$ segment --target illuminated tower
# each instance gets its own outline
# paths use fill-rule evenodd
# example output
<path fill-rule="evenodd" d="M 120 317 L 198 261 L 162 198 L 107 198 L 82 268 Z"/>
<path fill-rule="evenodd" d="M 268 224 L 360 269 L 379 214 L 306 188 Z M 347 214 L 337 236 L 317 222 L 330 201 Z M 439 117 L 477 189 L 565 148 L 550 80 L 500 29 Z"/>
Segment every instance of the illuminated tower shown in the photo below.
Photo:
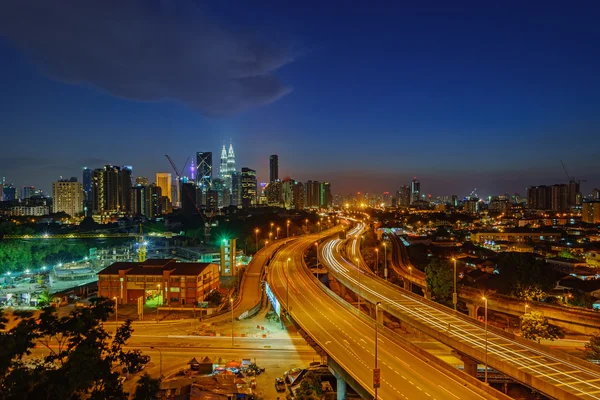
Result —
<path fill-rule="evenodd" d="M 225 180 L 226 177 L 228 173 L 227 158 L 227 151 L 225 145 L 223 145 L 221 155 L 220 167 L 219 174 L 219 178 Z"/>

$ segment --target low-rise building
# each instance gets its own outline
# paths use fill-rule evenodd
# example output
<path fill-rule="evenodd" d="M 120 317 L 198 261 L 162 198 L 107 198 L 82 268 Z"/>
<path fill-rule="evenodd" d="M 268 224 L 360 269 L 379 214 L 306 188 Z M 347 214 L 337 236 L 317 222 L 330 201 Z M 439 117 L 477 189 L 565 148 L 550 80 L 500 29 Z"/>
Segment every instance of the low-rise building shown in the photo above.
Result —
<path fill-rule="evenodd" d="M 120 304 L 135 304 L 138 298 L 143 296 L 145 300 L 158 295 L 160 304 L 175 305 L 196 305 L 201 302 L 210 291 L 220 286 L 219 265 L 211 263 L 181 263 L 171 259 L 150 259 L 143 262 L 115 262 L 98 273 L 98 292 L 99 296 L 118 299 Z"/>
<path fill-rule="evenodd" d="M 507 229 L 495 231 L 496 230 L 486 231 L 477 231 L 471 233 L 471 240 L 476 243 L 495 242 L 501 241 L 508 242 L 525 242 L 530 241 L 537 242 L 542 241 L 555 242 L 559 241 L 561 237 L 561 233 L 555 230 L 521 229 Z"/>

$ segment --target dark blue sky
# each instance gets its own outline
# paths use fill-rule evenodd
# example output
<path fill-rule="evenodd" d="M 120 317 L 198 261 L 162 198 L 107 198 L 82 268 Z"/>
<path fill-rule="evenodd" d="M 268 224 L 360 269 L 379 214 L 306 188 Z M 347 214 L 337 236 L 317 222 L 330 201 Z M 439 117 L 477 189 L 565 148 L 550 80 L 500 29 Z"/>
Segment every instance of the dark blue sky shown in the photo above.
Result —
<path fill-rule="evenodd" d="M 588 181 L 583 192 L 600 185 L 600 6 L 595 1 L 565 2 L 397 2 L 394 6 L 376 2 L 315 2 L 240 1 L 197 3 L 198 9 L 182 0 L 177 9 L 154 2 L 133 2 L 125 10 L 121 3 L 99 2 L 97 6 L 57 8 L 44 2 L 10 0 L 0 6 L 0 131 L 4 150 L 0 165 L 0 175 L 20 186 L 30 184 L 49 189 L 52 179 L 79 174 L 82 166 L 98 167 L 105 163 L 134 166 L 134 175 L 153 176 L 156 171 L 170 171 L 167 153 L 179 164 L 196 151 L 213 151 L 217 158 L 221 144 L 232 139 L 239 165 L 258 169 L 260 181 L 266 181 L 269 154 L 280 154 L 280 174 L 300 180 L 331 180 L 335 192 L 396 190 L 416 175 L 422 182 L 422 191 L 436 195 L 466 195 L 476 186 L 480 195 L 521 192 L 530 184 L 550 184 L 566 180 L 559 160 L 563 159 L 571 174 Z"/>

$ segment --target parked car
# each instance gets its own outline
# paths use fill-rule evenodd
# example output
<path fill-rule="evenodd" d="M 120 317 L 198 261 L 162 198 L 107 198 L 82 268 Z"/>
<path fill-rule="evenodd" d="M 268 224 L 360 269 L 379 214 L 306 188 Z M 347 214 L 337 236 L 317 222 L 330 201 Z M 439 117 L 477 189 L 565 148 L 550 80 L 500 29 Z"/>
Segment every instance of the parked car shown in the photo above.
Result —
<path fill-rule="evenodd" d="M 279 377 L 278 376 L 275 380 L 275 387 L 277 392 L 285 392 L 286 388 L 285 382 L 284 382 L 283 378 Z"/>

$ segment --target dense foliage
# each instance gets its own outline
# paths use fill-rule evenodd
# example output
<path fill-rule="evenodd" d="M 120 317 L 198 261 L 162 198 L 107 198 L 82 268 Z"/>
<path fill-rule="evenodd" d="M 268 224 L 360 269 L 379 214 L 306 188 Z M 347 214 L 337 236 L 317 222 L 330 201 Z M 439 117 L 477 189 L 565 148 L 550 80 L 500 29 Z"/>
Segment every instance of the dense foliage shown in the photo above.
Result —
<path fill-rule="evenodd" d="M 453 266 L 448 261 L 437 258 L 433 258 L 425 269 L 425 280 L 427 284 L 427 287 L 431 294 L 431 298 L 438 303 L 450 306 L 452 303 L 453 281 Z"/>
<path fill-rule="evenodd" d="M 586 359 L 591 361 L 595 361 L 600 360 L 600 334 L 596 334 L 591 337 L 588 343 L 585 344 L 585 348 L 584 353 Z"/>
<path fill-rule="evenodd" d="M 516 296 L 527 300 L 535 299 L 540 296 L 541 292 L 548 292 L 555 286 L 556 279 L 554 271 L 546 265 L 544 261 L 536 258 L 534 254 L 527 253 L 508 252 L 499 254 L 497 267 L 499 274 L 497 278 L 499 291 L 504 294 Z"/>
<path fill-rule="evenodd" d="M 540 312 L 536 311 L 526 313 L 521 319 L 521 332 L 523 337 L 535 341 L 539 342 L 544 339 L 553 341 L 564 337 L 564 332 L 562 328 L 550 324 L 547 318 Z"/>
<path fill-rule="evenodd" d="M 102 298 L 93 300 L 90 307 L 72 311 L 68 316 L 58 317 L 54 308 L 45 308 L 38 317 L 29 312 L 19 312 L 14 314 L 18 320 L 17 325 L 5 332 L 0 333 L 0 400 L 15 400 L 42 399 L 53 400 L 108 399 L 123 400 L 128 399 L 128 395 L 123 389 L 120 372 L 124 367 L 134 371 L 143 361 L 140 350 L 123 350 L 133 331 L 129 320 L 120 326 L 113 338 L 102 328 L 113 309 L 113 301 Z M 145 393 L 143 398 L 152 398 L 156 396 L 157 386 L 156 380 L 146 378 L 140 382 L 140 394 Z M 45 356 L 34 357 L 31 352 L 36 346 L 43 347 Z M 4 330 L 8 321 L 6 317 L 0 314 L 0 330 Z"/>

